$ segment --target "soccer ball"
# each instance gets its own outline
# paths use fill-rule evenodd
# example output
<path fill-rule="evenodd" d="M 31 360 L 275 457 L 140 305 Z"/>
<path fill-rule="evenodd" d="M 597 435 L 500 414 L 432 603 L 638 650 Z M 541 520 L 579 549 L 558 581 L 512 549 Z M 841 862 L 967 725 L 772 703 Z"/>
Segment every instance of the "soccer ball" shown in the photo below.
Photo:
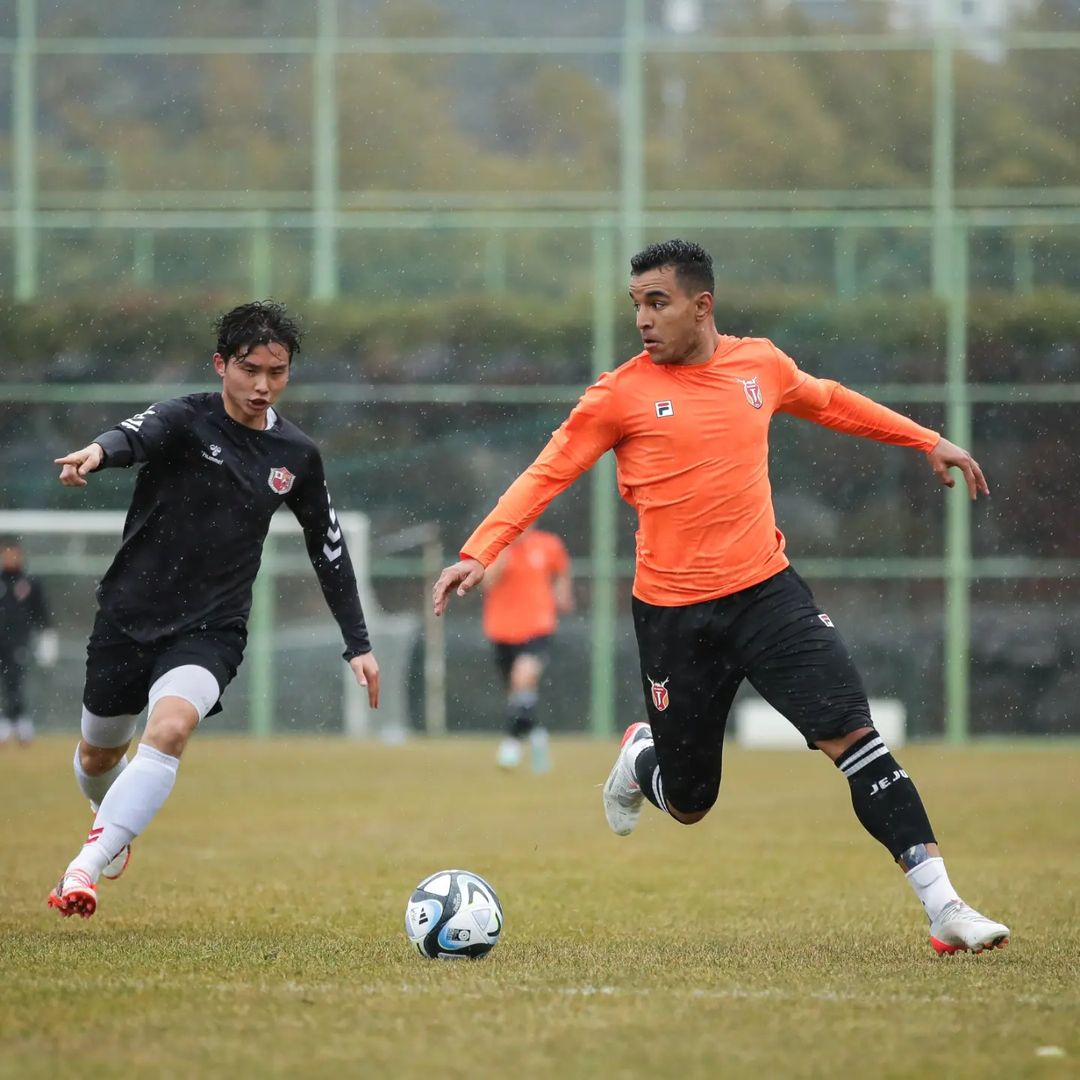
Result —
<path fill-rule="evenodd" d="M 485 955 L 498 943 L 504 922 L 502 906 L 493 888 L 482 878 L 468 871 L 452 869 L 438 872 L 421 881 L 411 895 L 405 912 L 405 930 L 409 939 L 421 955 L 431 959 L 464 957 L 477 958 Z"/>

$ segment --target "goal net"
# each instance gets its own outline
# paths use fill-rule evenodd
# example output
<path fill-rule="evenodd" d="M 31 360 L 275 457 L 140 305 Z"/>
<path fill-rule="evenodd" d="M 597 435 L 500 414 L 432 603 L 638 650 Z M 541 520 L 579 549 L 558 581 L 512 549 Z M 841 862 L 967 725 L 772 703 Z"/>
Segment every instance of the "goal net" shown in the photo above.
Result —
<path fill-rule="evenodd" d="M 299 523 L 285 512 L 274 516 L 256 581 L 244 664 L 223 698 L 223 712 L 204 722 L 208 730 L 264 735 L 286 733 L 333 733 L 398 741 L 410 728 L 408 683 L 417 659 L 423 623 L 418 611 L 390 612 L 379 606 L 370 581 L 370 524 L 364 514 L 346 512 L 338 515 L 347 540 L 370 633 L 380 667 L 381 697 L 379 710 L 372 711 L 342 657 L 341 635 L 327 608 L 307 556 Z M 95 589 L 119 545 L 125 514 L 113 511 L 0 510 L 0 537 L 20 540 L 26 557 L 26 571 L 41 582 L 59 642 L 59 661 L 50 669 L 32 669 L 27 689 L 28 711 L 42 730 L 74 728 L 78 722 L 85 669 L 85 646 L 96 608 Z"/>

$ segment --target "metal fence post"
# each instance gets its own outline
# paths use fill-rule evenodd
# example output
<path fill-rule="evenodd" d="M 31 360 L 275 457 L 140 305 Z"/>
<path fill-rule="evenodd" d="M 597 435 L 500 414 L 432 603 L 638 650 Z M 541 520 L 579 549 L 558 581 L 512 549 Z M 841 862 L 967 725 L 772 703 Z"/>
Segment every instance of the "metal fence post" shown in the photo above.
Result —
<path fill-rule="evenodd" d="M 969 731 L 971 532 L 971 500 L 965 483 L 958 477 L 954 489 L 946 493 L 945 658 L 945 735 L 950 742 L 961 743 L 967 740 Z M 953 233 L 953 280 L 949 295 L 947 325 L 946 389 L 947 437 L 962 446 L 970 447 L 972 428 L 971 407 L 967 382 L 968 254 L 968 235 L 965 227 L 957 226 Z"/>
<path fill-rule="evenodd" d="M 252 609 L 249 621 L 250 637 L 249 653 L 250 675 L 250 733 L 257 737 L 267 737 L 272 733 L 276 694 L 273 659 L 273 634 L 276 581 L 274 553 L 275 541 L 273 535 L 267 535 L 264 545 L 261 567 L 254 583 Z"/>
<path fill-rule="evenodd" d="M 12 69 L 12 113 L 14 172 L 14 294 L 17 301 L 33 300 L 38 288 L 38 241 L 35 218 L 37 172 L 36 167 L 36 91 L 35 70 L 36 48 L 36 0 L 17 0 L 16 15 L 16 41 Z"/>
<path fill-rule="evenodd" d="M 593 466 L 591 480 L 591 558 L 592 566 L 591 703 L 590 707 L 591 729 L 595 736 L 608 736 L 616 730 L 614 703 L 615 689 L 615 661 L 617 626 L 615 566 L 617 555 L 616 514 L 616 473 L 613 453 L 607 453 Z M 593 232 L 593 375 L 597 375 L 613 366 L 615 305 L 615 287 L 613 277 L 615 246 L 611 230 L 599 225 Z"/>

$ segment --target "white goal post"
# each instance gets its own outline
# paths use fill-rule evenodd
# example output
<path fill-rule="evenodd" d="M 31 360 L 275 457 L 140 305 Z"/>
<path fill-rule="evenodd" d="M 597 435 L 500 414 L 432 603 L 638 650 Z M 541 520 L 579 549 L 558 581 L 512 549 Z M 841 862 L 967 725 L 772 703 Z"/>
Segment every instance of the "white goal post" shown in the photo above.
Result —
<path fill-rule="evenodd" d="M 371 585 L 370 521 L 363 513 L 345 512 L 337 514 L 347 541 L 372 642 L 380 667 L 381 699 L 378 711 L 369 710 L 365 693 L 356 684 L 350 668 L 340 660 L 341 635 L 324 603 L 304 546 L 300 524 L 286 511 L 273 516 L 260 570 L 255 582 L 247 648 L 241 672 L 247 683 L 248 729 L 255 735 L 269 735 L 279 727 L 274 705 L 285 685 L 294 698 L 329 702 L 334 696 L 324 673 L 337 656 L 341 733 L 354 738 L 379 737 L 393 742 L 404 738 L 409 730 L 408 676 L 425 622 L 418 611 L 387 612 L 378 604 Z M 120 511 L 23 510 L 0 510 L 0 536 L 19 538 L 28 552 L 28 572 L 44 579 L 47 596 L 55 603 L 75 591 L 83 608 L 119 545 L 126 514 Z M 79 660 L 90 626 L 88 621 L 62 647 L 66 661 Z M 57 580 L 82 579 L 65 590 L 56 587 Z M 445 693 L 442 684 L 424 687 L 428 695 Z M 287 577 L 297 597 L 281 595 Z M 320 670 L 312 670 L 311 661 L 317 655 Z M 297 600 L 303 600 L 304 612 L 297 614 Z M 291 579 L 308 578 L 300 584 Z"/>

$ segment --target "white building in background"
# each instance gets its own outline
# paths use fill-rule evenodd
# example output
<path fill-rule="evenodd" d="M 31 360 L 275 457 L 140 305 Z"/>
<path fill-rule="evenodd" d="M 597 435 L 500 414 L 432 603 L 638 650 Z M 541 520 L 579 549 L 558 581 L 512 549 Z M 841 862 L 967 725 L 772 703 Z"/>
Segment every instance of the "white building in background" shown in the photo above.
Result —
<path fill-rule="evenodd" d="M 986 60 L 997 61 L 1004 57 L 1006 51 L 1000 39 L 1000 34 L 1010 29 L 1017 20 L 1031 13 L 1037 6 L 1039 0 L 887 0 L 889 8 L 889 22 L 893 29 L 911 31 L 944 28 L 954 29 L 965 49 Z"/>
<path fill-rule="evenodd" d="M 966 50 L 988 60 L 1001 60 L 1006 52 L 999 37 L 1002 32 L 1009 30 L 1017 20 L 1033 12 L 1038 6 L 1040 0 L 763 0 L 765 9 L 773 15 L 792 9 L 798 11 L 810 20 L 835 24 L 852 20 L 859 10 L 873 6 L 885 11 L 889 26 L 896 31 L 918 32 L 951 27 Z"/>

